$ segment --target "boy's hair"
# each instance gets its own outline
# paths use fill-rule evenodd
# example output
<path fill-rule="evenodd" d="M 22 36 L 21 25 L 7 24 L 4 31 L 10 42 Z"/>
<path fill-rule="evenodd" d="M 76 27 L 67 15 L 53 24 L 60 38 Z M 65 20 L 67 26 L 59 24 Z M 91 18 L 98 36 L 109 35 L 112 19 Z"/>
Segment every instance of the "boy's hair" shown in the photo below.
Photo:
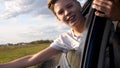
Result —
<path fill-rule="evenodd" d="M 48 0 L 48 7 L 55 15 L 54 8 L 54 4 L 59 0 Z M 72 1 L 76 1 L 78 0 L 74 0 Z"/>

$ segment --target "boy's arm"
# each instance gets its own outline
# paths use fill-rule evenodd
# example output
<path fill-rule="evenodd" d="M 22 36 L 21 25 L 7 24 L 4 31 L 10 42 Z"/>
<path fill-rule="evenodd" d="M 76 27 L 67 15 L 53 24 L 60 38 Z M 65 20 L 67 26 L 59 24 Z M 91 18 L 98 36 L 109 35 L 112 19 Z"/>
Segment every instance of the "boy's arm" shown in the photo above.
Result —
<path fill-rule="evenodd" d="M 26 56 L 15 60 L 7 63 L 3 64 L 0 65 L 0 68 L 24 68 L 30 66 L 35 65 L 48 60 L 53 56 L 58 54 L 59 53 L 61 52 L 57 50 L 50 47 L 47 48 L 33 55 Z"/>

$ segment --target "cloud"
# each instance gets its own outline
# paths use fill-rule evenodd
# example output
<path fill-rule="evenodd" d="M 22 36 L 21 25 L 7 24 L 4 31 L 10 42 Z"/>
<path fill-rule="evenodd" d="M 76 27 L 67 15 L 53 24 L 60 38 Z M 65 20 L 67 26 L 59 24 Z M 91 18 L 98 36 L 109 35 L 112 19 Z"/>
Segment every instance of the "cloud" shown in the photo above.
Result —
<path fill-rule="evenodd" d="M 3 13 L 0 14 L 0 18 L 4 19 L 8 19 L 14 17 L 24 14 L 31 14 L 33 16 L 45 16 L 43 15 L 47 16 L 45 15 L 49 16 L 53 15 L 52 14 L 50 10 L 48 10 L 47 5 L 47 0 L 0 0 L 0 2 L 4 4 L 5 8 Z M 82 4 L 86 1 L 84 0 L 79 0 L 81 3 Z"/>
<path fill-rule="evenodd" d="M 59 35 L 64 32 L 68 30 L 70 28 L 68 27 L 67 27 L 64 25 L 57 23 L 56 24 L 54 23 L 51 25 L 47 24 L 41 25 L 42 24 L 38 25 L 32 26 L 26 29 L 28 30 L 25 32 L 20 33 L 19 36 L 20 37 L 24 38 L 25 39 L 33 39 L 31 40 L 35 39 L 33 40 L 44 39 L 52 39 L 52 40 L 58 37 L 58 35 Z M 31 30 L 31 28 L 32 28 L 32 29 Z"/>
<path fill-rule="evenodd" d="M 82 7 L 87 0 L 78 0 L 81 4 Z"/>
<path fill-rule="evenodd" d="M 43 15 L 49 15 L 50 13 L 50 12 L 47 8 L 47 0 L 3 0 L 0 2 L 4 3 L 5 9 L 4 14 L 3 12 L 0 16 L 0 18 L 10 19 L 8 18 L 19 16 L 17 15 L 26 14 L 30 14 L 34 16 Z"/>
<path fill-rule="evenodd" d="M 30 42 L 35 40 L 48 39 L 53 40 L 57 38 L 58 36 L 59 35 L 64 32 L 65 32 L 70 28 L 65 26 L 67 25 L 63 25 L 62 23 L 51 23 L 53 24 L 48 23 L 50 24 L 46 23 L 43 24 L 41 23 L 36 24 L 32 25 L 34 24 L 30 25 L 26 24 L 26 25 L 18 23 L 20 24 L 18 26 L 17 23 L 11 23 L 13 22 L 9 23 L 9 25 L 3 24 L 5 25 L 0 25 L 0 44 L 3 43 L 13 43 L 26 42 Z M 9 22 L 10 20 L 13 21 L 17 22 L 17 20 L 13 19 L 11 20 L 10 18 Z"/>

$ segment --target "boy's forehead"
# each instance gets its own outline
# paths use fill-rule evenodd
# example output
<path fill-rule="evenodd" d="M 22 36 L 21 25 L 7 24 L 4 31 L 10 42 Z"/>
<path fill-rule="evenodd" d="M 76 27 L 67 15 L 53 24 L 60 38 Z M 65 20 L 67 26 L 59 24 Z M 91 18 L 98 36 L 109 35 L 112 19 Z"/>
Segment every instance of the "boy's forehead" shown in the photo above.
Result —
<path fill-rule="evenodd" d="M 56 6 L 61 6 L 66 5 L 74 1 L 72 0 L 59 0 L 53 5 Z"/>
<path fill-rule="evenodd" d="M 74 2 L 72 1 L 74 0 L 58 0 L 54 5 L 54 10 L 60 8 L 64 7 L 70 3 Z"/>
<path fill-rule="evenodd" d="M 67 1 L 65 0 L 56 0 L 59 1 Z M 70 1 L 74 1 L 72 0 L 67 0 Z"/>
<path fill-rule="evenodd" d="M 57 0 L 56 3 L 59 2 L 69 2 L 74 0 Z"/>

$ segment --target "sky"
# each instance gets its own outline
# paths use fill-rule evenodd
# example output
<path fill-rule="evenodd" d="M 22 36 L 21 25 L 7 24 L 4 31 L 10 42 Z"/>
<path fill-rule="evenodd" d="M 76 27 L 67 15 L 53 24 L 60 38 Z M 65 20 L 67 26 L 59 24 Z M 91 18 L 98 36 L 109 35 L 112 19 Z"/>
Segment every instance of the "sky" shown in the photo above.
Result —
<path fill-rule="evenodd" d="M 1 44 L 13 43 L 14 44 L 22 42 L 29 42 L 37 40 L 53 40 L 57 38 L 60 34 L 70 29 L 69 27 L 59 22 L 49 9 L 47 7 L 47 0 L 0 0 L 0 44 Z M 81 3 L 82 4 L 86 1 L 80 0 L 79 0 Z"/>

